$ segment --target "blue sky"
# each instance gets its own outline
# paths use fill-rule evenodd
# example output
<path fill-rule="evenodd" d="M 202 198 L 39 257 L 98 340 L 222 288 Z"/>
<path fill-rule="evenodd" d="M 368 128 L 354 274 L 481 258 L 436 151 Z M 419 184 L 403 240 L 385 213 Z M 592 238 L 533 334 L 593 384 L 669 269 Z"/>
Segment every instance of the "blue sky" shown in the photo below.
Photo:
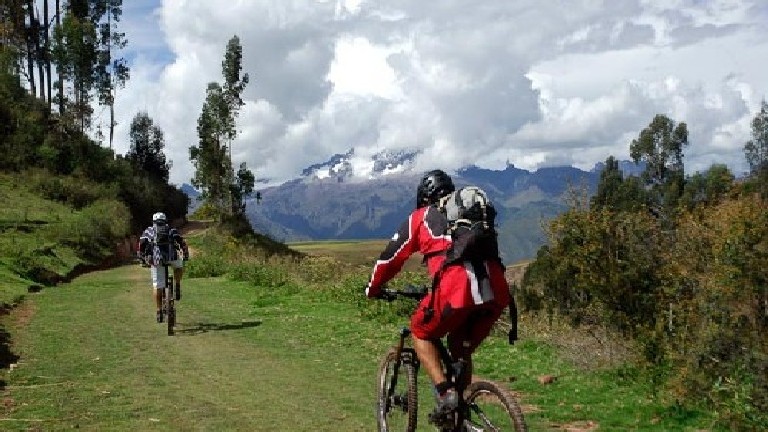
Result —
<path fill-rule="evenodd" d="M 221 80 L 221 63 L 227 40 L 238 34 L 244 49 L 244 69 L 251 77 L 238 123 L 240 134 L 233 146 L 236 162 L 247 162 L 257 176 L 277 182 L 295 177 L 306 167 L 354 147 L 359 174 L 365 176 L 370 156 L 384 150 L 421 150 L 416 167 L 453 169 L 472 163 L 499 170 L 508 162 L 529 170 L 551 165 L 572 165 L 587 169 L 611 155 L 627 160 L 630 143 L 658 112 L 688 124 L 691 145 L 686 149 L 685 166 L 689 173 L 723 162 L 740 175 L 746 168 L 742 148 L 750 136 L 750 122 L 768 92 L 768 3 L 761 0 L 642 0 L 506 1 L 444 0 L 435 3 L 400 0 L 263 0 L 215 2 L 199 0 L 132 0 L 124 2 L 121 28 L 130 43 L 123 55 L 132 64 L 131 81 L 117 94 L 116 152 L 127 151 L 129 122 L 138 111 L 146 111 L 166 134 L 166 153 L 173 162 L 171 177 L 175 183 L 189 182 L 192 172 L 187 149 L 197 141 L 196 126 L 208 82 Z"/>

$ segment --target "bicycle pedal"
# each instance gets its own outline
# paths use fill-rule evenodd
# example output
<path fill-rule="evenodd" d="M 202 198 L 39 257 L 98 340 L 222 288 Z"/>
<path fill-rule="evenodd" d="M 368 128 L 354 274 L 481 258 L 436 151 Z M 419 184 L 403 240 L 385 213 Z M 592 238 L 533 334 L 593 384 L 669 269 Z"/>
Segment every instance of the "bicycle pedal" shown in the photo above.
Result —
<path fill-rule="evenodd" d="M 448 411 L 440 411 L 436 409 L 428 415 L 429 422 L 439 428 L 450 426 L 454 424 L 454 419 L 455 411 L 452 410 Z"/>

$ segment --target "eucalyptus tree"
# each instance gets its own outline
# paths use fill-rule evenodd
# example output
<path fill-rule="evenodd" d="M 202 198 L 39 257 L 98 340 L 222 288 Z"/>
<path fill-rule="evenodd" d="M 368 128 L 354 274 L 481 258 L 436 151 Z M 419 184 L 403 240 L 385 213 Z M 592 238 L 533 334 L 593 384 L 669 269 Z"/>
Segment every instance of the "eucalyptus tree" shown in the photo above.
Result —
<path fill-rule="evenodd" d="M 253 191 L 254 177 L 243 162 L 235 177 L 232 159 L 232 143 L 237 136 L 237 119 L 240 109 L 244 104 L 241 95 L 249 81 L 248 73 L 242 74 L 242 48 L 238 36 L 233 36 L 228 42 L 222 64 L 223 85 L 215 82 L 209 83 L 204 104 L 198 122 L 198 144 L 190 147 L 190 157 L 195 167 L 195 173 L 192 181 L 193 185 L 201 189 L 205 199 L 223 214 L 242 214 L 244 210 L 244 199 Z"/>
<path fill-rule="evenodd" d="M 120 19 L 122 12 L 122 0 L 68 0 L 61 21 L 54 30 L 54 40 L 52 50 L 53 58 L 60 79 L 59 105 L 61 114 L 67 114 L 80 131 L 85 131 L 91 127 L 92 105 L 94 99 L 100 104 L 111 108 L 114 102 L 114 89 L 124 84 L 129 77 L 129 69 L 123 58 L 115 58 L 114 51 L 124 48 L 126 42 L 124 34 L 117 31 L 115 25 Z M 65 83 L 69 83 L 70 94 L 66 95 L 63 90 Z M 113 125 L 111 120 L 110 136 Z"/>
<path fill-rule="evenodd" d="M 226 119 L 227 108 L 222 88 L 218 83 L 210 82 L 208 86 L 204 103 L 197 124 L 198 144 L 190 147 L 190 159 L 196 169 L 192 181 L 193 186 L 201 190 L 203 198 L 220 211 L 225 210 L 228 199 L 228 189 L 226 181 L 230 176 L 232 168 L 228 163 L 227 150 L 225 141 Z"/>
<path fill-rule="evenodd" d="M 163 151 L 165 144 L 163 131 L 157 126 L 147 112 L 139 112 L 132 120 L 130 128 L 130 149 L 125 158 L 130 161 L 135 168 L 147 173 L 154 178 L 167 183 L 169 176 L 170 165 Z"/>
<path fill-rule="evenodd" d="M 645 162 L 645 169 L 642 174 L 642 178 L 649 189 L 655 209 L 664 213 L 676 206 L 679 198 L 682 194 L 684 185 L 684 175 L 683 150 L 688 144 L 688 134 L 687 125 L 683 122 L 677 124 L 670 118 L 661 114 L 657 114 L 649 125 L 641 131 L 638 138 L 632 141 L 630 148 L 630 155 L 635 163 Z"/>

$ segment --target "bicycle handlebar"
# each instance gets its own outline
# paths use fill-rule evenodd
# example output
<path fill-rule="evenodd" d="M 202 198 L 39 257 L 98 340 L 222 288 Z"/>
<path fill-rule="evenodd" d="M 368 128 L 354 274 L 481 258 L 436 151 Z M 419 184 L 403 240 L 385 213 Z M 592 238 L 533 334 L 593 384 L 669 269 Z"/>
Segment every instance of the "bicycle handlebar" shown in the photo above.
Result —
<path fill-rule="evenodd" d="M 404 297 L 419 300 L 426 296 L 428 292 L 428 288 L 424 286 L 414 285 L 409 284 L 400 289 L 391 289 L 386 287 L 382 289 L 381 294 L 379 298 L 384 300 L 391 301 L 395 300 L 398 297 Z"/>

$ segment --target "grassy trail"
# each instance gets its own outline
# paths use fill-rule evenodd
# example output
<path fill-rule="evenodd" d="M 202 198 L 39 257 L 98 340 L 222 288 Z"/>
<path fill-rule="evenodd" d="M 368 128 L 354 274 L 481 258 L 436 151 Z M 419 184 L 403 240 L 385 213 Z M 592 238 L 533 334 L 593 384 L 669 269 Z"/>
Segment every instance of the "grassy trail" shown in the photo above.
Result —
<path fill-rule="evenodd" d="M 346 378 L 346 365 L 339 364 L 336 353 L 311 346 L 306 338 L 285 336 L 286 327 L 312 327 L 311 321 L 333 312 L 317 307 L 314 316 L 302 313 L 310 308 L 293 295 L 296 315 L 270 314 L 269 308 L 281 310 L 279 302 L 261 310 L 262 316 L 254 314 L 254 307 L 247 300 L 252 289 L 241 284 L 204 279 L 186 281 L 179 309 L 179 325 L 176 337 L 165 336 L 165 326 L 155 323 L 147 270 L 134 266 L 86 275 L 67 285 L 30 296 L 9 327 L 15 352 L 21 361 L 7 373 L 0 430 L 59 430 L 75 428 L 89 430 L 373 430 L 372 408 L 359 401 L 372 401 L 372 388 L 356 386 Z M 367 365 L 365 375 L 370 375 L 374 366 Z"/>
<path fill-rule="evenodd" d="M 12 367 L 0 371 L 0 431 L 53 431 L 77 429 L 91 431 L 375 431 L 373 411 L 375 374 L 380 357 L 394 341 L 397 329 L 404 323 L 363 318 L 358 305 L 331 297 L 315 288 L 288 285 L 268 288 L 221 278 L 185 279 L 176 335 L 167 337 L 165 325 L 156 324 L 148 269 L 133 265 L 84 275 L 65 285 L 30 294 L 11 315 L 0 316 L 0 326 L 10 334 L 10 349 L 20 359 Z M 522 341 L 510 347 L 502 337 L 490 337 L 475 354 L 476 374 L 507 384 L 520 394 L 530 431 L 580 431 L 609 430 L 654 431 L 708 431 L 709 418 L 701 413 L 673 410 L 651 397 L 648 387 L 620 370 L 587 372 L 562 359 L 552 347 L 525 335 Z M 419 431 L 431 430 L 425 418 L 432 404 L 424 375 L 420 374 Z M 546 387 L 537 380 L 543 374 L 551 374 L 559 379 Z"/>

